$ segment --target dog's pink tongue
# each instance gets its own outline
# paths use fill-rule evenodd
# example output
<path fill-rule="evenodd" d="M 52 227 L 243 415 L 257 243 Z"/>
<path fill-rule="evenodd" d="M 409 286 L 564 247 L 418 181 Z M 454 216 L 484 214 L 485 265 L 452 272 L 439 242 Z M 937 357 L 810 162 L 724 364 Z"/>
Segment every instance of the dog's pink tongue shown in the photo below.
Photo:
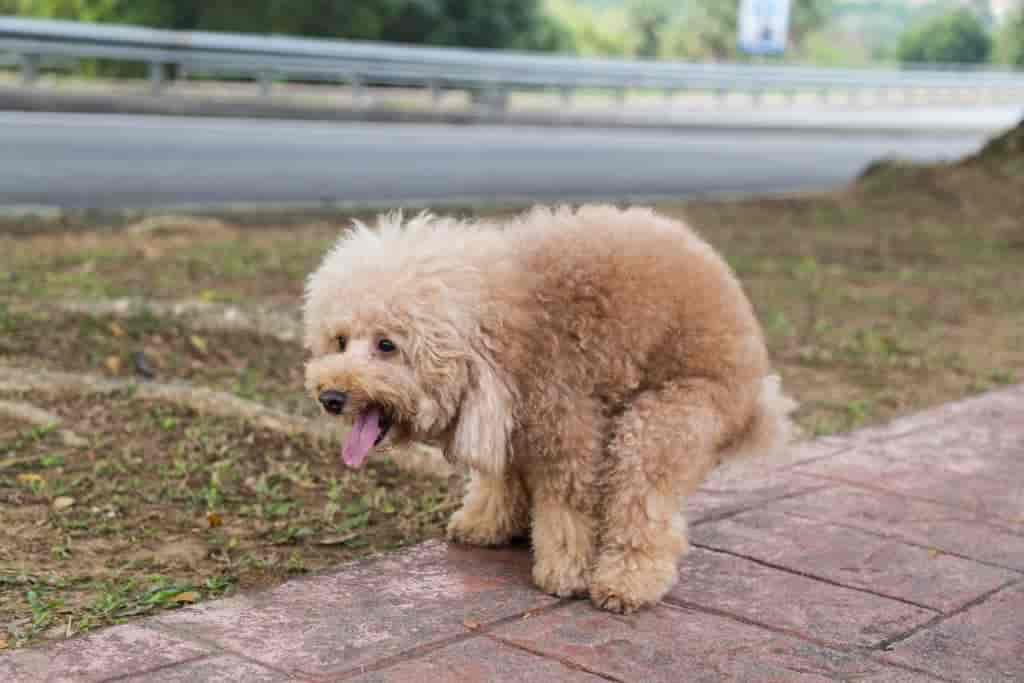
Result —
<path fill-rule="evenodd" d="M 357 468 L 361 466 L 369 452 L 374 446 L 376 440 L 381 433 L 380 424 L 380 413 L 378 409 L 371 407 L 364 410 L 359 414 L 351 431 L 346 436 L 342 451 L 342 458 L 345 464 L 353 468 Z"/>

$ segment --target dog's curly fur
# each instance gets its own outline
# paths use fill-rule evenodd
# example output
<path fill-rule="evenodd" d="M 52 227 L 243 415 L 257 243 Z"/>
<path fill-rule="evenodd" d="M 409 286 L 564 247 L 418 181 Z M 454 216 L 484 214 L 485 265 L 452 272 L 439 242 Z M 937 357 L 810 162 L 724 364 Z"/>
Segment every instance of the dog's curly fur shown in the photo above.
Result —
<path fill-rule="evenodd" d="M 772 449 L 787 441 L 792 402 L 781 394 L 777 378 L 771 375 L 761 329 L 739 283 L 713 249 L 686 226 L 647 209 L 588 206 L 575 210 L 538 208 L 504 224 L 470 223 L 424 215 L 405 221 L 397 213 L 382 217 L 376 228 L 359 225 L 344 235 L 308 281 L 305 305 L 308 389 L 315 396 L 330 388 L 348 394 L 347 416 L 374 404 L 394 418 L 391 442 L 417 441 L 439 445 L 449 460 L 466 465 L 472 473 L 463 505 L 449 523 L 450 540 L 494 546 L 529 532 L 535 553 L 533 576 L 538 587 L 557 596 L 588 595 L 597 606 L 621 613 L 658 601 L 676 580 L 677 561 L 688 546 L 681 502 L 719 462 L 739 455 Z M 373 345 L 381 335 L 395 340 L 400 352 L 383 355 Z M 339 335 L 349 340 L 343 353 L 338 350 Z"/>

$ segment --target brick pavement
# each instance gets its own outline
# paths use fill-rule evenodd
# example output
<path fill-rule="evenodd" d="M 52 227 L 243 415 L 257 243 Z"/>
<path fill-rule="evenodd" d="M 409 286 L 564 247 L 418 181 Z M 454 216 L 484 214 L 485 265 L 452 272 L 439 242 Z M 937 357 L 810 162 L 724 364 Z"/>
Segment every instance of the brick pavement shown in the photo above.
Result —
<path fill-rule="evenodd" d="M 681 563 L 680 582 L 659 606 L 624 618 L 597 611 L 584 601 L 560 601 L 530 587 L 528 548 L 477 550 L 431 542 L 402 552 L 292 581 L 272 590 L 204 604 L 37 649 L 0 656 L 0 682 L 47 682 L 369 681 L 645 681 L 963 681 L 973 683 L 1024 681 L 1024 384 L 915 415 L 879 427 L 800 445 L 784 461 L 756 462 L 714 476 L 688 504 L 693 550 Z"/>

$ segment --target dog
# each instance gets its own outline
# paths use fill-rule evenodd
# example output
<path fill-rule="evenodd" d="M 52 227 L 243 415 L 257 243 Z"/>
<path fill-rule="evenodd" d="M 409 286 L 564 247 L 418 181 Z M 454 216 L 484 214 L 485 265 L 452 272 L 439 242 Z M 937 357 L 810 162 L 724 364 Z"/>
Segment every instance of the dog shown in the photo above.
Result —
<path fill-rule="evenodd" d="M 718 464 L 741 456 L 777 449 L 789 439 L 792 404 L 771 372 L 762 330 L 741 285 L 714 249 L 686 225 L 647 209 L 590 205 L 574 209 L 537 207 L 505 222 L 463 221 L 424 214 L 406 220 L 399 214 L 385 214 L 373 228 L 359 223 L 342 235 L 307 281 L 304 302 L 307 389 L 327 414 L 352 423 L 341 454 L 348 467 L 360 467 L 377 446 L 418 443 L 434 445 L 469 474 L 464 500 L 447 527 L 449 541 L 494 547 L 528 534 L 533 550 L 532 581 L 542 590 L 559 597 L 588 596 L 597 607 L 624 614 L 659 601 L 677 580 L 677 566 L 688 545 L 682 502 Z"/>

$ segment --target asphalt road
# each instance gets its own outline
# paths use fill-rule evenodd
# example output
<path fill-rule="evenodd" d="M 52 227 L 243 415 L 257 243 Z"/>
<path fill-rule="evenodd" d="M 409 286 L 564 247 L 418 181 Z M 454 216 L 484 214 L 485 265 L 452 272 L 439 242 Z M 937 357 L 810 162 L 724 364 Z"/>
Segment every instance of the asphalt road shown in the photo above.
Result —
<path fill-rule="evenodd" d="M 892 155 L 918 160 L 949 159 L 970 152 L 983 142 L 983 133 L 898 135 L 881 132 L 732 132 L 716 130 L 671 131 L 380 124 L 355 124 L 74 114 L 0 113 L 0 206 L 43 206 L 77 209 L 148 208 L 180 205 L 357 203 L 483 201 L 685 198 L 718 193 L 769 193 L 824 189 L 850 181 L 871 160 Z"/>

